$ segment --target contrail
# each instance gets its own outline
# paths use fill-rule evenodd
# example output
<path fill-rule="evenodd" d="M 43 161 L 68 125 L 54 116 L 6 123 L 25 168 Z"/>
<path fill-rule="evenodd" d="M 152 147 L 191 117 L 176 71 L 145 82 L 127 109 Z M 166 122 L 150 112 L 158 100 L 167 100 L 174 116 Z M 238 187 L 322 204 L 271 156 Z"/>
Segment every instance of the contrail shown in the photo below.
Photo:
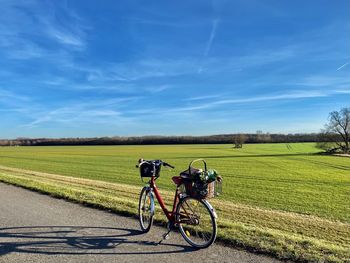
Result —
<path fill-rule="evenodd" d="M 347 66 L 349 63 L 350 65 L 350 61 L 347 62 L 338 68 L 337 69 L 336 71 L 338 71 L 343 68 Z"/>
<path fill-rule="evenodd" d="M 206 47 L 205 51 L 203 55 L 203 58 L 206 58 L 208 56 L 211 49 L 211 47 L 215 38 L 217 28 L 219 20 L 217 19 L 213 19 L 212 23 L 212 27 L 211 31 Z M 199 68 L 198 67 L 197 73 L 199 73 L 200 74 L 203 70 L 202 62 Z"/>
<path fill-rule="evenodd" d="M 215 37 L 218 23 L 218 19 L 214 19 L 212 23 L 212 28 L 208 42 L 206 48 L 204 55 L 206 57 L 207 57 L 209 53 L 213 42 Z"/>

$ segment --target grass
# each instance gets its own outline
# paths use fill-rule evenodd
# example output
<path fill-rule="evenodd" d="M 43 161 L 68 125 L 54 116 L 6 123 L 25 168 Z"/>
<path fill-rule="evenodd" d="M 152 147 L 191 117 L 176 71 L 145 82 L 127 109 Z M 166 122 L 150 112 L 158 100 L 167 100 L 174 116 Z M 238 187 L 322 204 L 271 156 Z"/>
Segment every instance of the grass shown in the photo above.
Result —
<path fill-rule="evenodd" d="M 292 149 L 288 149 L 285 144 L 262 144 L 260 145 L 245 145 L 243 149 L 232 149 L 230 145 L 126 146 L 49 147 L 22 147 L 0 148 L 0 180 L 81 202 L 110 209 L 120 213 L 135 214 L 137 210 L 137 200 L 141 185 L 137 170 L 133 168 L 138 158 L 161 158 L 176 166 L 175 174 L 185 169 L 191 159 L 202 157 L 206 159 L 210 167 L 218 170 L 224 177 L 224 195 L 217 199 L 211 200 L 219 215 L 219 239 L 249 249 L 274 255 L 279 258 L 286 258 L 299 261 L 322 262 L 350 262 L 350 158 L 317 155 L 313 144 L 291 144 Z M 170 179 L 173 172 L 164 170 L 158 182 L 163 192 L 171 198 L 170 190 L 175 190 Z M 157 214 L 158 221 L 164 220 L 164 216 Z"/>

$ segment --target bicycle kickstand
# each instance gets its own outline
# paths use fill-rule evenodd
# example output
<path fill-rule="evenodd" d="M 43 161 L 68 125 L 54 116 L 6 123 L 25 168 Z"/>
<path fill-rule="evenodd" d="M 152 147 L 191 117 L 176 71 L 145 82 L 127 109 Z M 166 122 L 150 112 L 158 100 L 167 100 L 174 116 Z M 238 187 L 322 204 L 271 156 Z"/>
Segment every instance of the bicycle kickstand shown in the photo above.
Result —
<path fill-rule="evenodd" d="M 158 245 L 162 243 L 164 240 L 168 240 L 170 236 L 170 232 L 171 232 L 173 228 L 173 225 L 170 221 L 169 223 L 168 221 L 167 226 L 168 231 L 164 234 L 163 233 L 162 238 L 159 242 Z"/>

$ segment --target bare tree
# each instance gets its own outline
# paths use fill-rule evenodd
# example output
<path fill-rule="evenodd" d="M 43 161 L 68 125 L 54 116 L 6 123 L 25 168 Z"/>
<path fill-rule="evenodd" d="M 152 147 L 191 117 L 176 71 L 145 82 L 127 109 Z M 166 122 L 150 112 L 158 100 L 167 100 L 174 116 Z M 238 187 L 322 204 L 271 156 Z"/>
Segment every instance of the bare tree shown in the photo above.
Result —
<path fill-rule="evenodd" d="M 320 137 L 320 141 L 317 145 L 317 147 L 330 152 L 335 152 L 339 151 L 345 153 L 350 153 L 350 107 L 347 108 L 344 108 L 339 111 L 334 111 L 330 113 L 329 118 L 329 122 L 325 125 L 325 129 L 321 133 Z"/>
<path fill-rule="evenodd" d="M 247 138 L 248 137 L 244 134 L 237 134 L 233 136 L 234 149 L 235 148 L 242 148 Z"/>

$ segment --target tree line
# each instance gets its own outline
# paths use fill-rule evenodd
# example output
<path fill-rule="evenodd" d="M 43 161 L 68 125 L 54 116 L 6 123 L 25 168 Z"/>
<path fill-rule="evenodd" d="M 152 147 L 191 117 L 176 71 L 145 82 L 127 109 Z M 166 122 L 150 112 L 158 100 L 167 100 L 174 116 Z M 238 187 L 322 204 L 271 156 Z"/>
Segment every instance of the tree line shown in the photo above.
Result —
<path fill-rule="evenodd" d="M 244 143 L 286 143 L 309 142 L 317 142 L 316 147 L 328 153 L 341 153 L 350 154 L 350 107 L 343 108 L 339 111 L 334 111 L 329 114 L 328 122 L 320 133 L 279 134 L 271 134 L 258 131 L 253 134 L 225 134 L 205 136 L 150 136 L 128 137 L 106 137 L 84 138 L 19 138 L 12 140 L 0 139 L 0 146 L 44 146 L 67 145 L 146 145 L 169 144 L 224 144 L 233 143 L 233 147 L 241 149 Z"/>
<path fill-rule="evenodd" d="M 117 137 L 105 137 L 83 138 L 19 138 L 11 140 L 0 140 L 0 146 L 37 146 L 82 145 L 146 145 L 169 144 L 232 144 L 239 138 L 244 143 L 285 143 L 308 142 L 319 142 L 319 133 L 299 134 L 271 134 L 258 131 L 257 133 L 251 134 L 226 134 L 203 136 L 145 136 L 123 137 L 115 136 Z"/>

